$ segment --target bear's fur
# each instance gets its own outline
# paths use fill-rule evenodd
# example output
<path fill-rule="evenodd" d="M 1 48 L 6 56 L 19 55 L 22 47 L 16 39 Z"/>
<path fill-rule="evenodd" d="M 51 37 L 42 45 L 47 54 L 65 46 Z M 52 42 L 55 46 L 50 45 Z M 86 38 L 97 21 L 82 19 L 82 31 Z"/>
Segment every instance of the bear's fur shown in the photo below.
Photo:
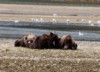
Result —
<path fill-rule="evenodd" d="M 36 36 L 32 34 L 27 34 L 29 35 L 26 35 L 20 39 L 16 40 L 15 43 L 15 47 L 23 47 L 34 48 L 34 44 L 36 37 Z"/>
<path fill-rule="evenodd" d="M 44 34 L 40 36 L 38 36 L 31 34 L 26 35 L 23 37 L 15 41 L 15 47 L 24 47 L 31 48 L 36 49 L 34 48 L 45 49 L 49 49 L 47 48 L 52 49 L 69 49 L 76 50 L 77 48 L 77 43 L 75 43 L 75 40 L 70 36 L 72 35 L 65 35 L 59 38 L 57 34 L 51 32 L 48 34 Z"/>
<path fill-rule="evenodd" d="M 50 48 L 56 48 L 58 44 L 58 38 L 57 34 L 55 34 L 51 32 L 48 34 L 43 34 L 42 36 L 38 36 L 36 40 L 36 45 L 37 43 L 36 48 L 42 48 L 40 49 L 47 48 L 45 49 Z"/>
<path fill-rule="evenodd" d="M 76 50 L 77 48 L 77 43 L 76 45 L 75 40 L 70 36 L 72 35 L 65 35 L 61 37 L 59 41 L 59 47 L 65 49 L 69 49 Z"/>
<path fill-rule="evenodd" d="M 51 48 L 60 48 L 58 46 L 59 42 L 59 38 L 57 34 L 50 32 L 49 35 L 50 36 Z"/>
<path fill-rule="evenodd" d="M 18 47 L 25 47 L 25 44 L 22 37 L 21 39 L 19 39 L 15 41 L 15 45 L 13 46 Z"/>

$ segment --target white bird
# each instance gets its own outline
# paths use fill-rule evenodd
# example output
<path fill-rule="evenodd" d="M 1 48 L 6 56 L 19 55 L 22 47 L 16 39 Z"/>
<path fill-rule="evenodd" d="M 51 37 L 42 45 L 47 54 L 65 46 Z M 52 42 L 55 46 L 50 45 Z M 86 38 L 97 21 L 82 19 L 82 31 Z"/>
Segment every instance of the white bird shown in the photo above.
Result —
<path fill-rule="evenodd" d="M 39 22 L 38 17 L 37 19 L 36 17 L 35 22 Z"/>
<path fill-rule="evenodd" d="M 13 21 L 16 23 L 17 23 L 20 21 L 18 20 Z"/>
<path fill-rule="evenodd" d="M 84 20 L 86 19 L 81 19 L 82 22 L 86 21 Z"/>
<path fill-rule="evenodd" d="M 92 20 L 89 20 L 88 23 L 91 24 L 92 22 Z"/>
<path fill-rule="evenodd" d="M 96 22 L 97 26 L 100 26 L 100 20 L 99 20 Z"/>
<path fill-rule="evenodd" d="M 83 35 L 83 33 L 79 31 L 78 35 L 81 36 Z"/>
<path fill-rule="evenodd" d="M 94 26 L 93 22 L 92 24 L 91 22 L 91 26 Z"/>
<path fill-rule="evenodd" d="M 58 15 L 54 13 L 53 16 L 57 16 Z"/>
<path fill-rule="evenodd" d="M 71 21 L 68 19 L 66 19 L 66 22 L 69 23 Z"/>
<path fill-rule="evenodd" d="M 100 20 L 99 21 L 98 19 L 97 24 L 100 24 Z"/>
<path fill-rule="evenodd" d="M 40 22 L 44 22 L 43 18 L 40 18 Z"/>
<path fill-rule="evenodd" d="M 52 19 L 53 23 L 56 23 L 57 22 L 56 19 Z"/>

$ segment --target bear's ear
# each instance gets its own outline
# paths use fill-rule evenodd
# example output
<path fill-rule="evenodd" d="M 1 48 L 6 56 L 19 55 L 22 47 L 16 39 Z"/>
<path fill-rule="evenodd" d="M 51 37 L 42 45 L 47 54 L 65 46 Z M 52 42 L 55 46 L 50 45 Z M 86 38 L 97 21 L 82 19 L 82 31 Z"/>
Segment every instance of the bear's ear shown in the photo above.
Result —
<path fill-rule="evenodd" d="M 27 36 L 23 37 L 26 39 L 24 40 L 27 40 Z"/>
<path fill-rule="evenodd" d="M 50 36 L 54 35 L 52 34 L 54 33 L 50 32 Z"/>
<path fill-rule="evenodd" d="M 16 47 L 20 47 L 21 45 L 20 40 L 16 40 L 14 46 Z"/>
<path fill-rule="evenodd" d="M 33 40 L 37 39 L 35 38 L 37 37 L 33 37 Z"/>
<path fill-rule="evenodd" d="M 67 35 L 67 37 L 72 38 L 72 36 L 71 35 Z"/>

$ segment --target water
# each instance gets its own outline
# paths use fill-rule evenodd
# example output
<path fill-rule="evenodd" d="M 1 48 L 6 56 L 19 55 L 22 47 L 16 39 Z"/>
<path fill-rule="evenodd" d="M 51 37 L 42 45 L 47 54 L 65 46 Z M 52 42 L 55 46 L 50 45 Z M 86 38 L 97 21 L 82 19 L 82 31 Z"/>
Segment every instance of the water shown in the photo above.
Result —
<path fill-rule="evenodd" d="M 43 26 L 43 24 L 39 25 L 36 25 L 40 27 L 33 27 L 36 26 L 33 22 L 30 26 L 30 23 L 26 22 L 17 23 L 17 24 L 13 22 L 8 21 L 10 22 L 2 22 L 4 21 L 0 22 L 0 37 L 3 38 L 19 38 L 27 34 L 28 34 L 32 33 L 37 35 L 41 35 L 45 33 L 53 32 L 59 35 L 59 36 L 68 35 L 72 35 L 72 37 L 73 37 L 77 40 L 81 40 L 96 41 L 100 41 L 100 33 L 99 32 L 100 30 L 93 29 L 95 30 L 93 32 L 91 29 L 93 27 L 90 27 L 90 29 L 92 31 L 87 30 L 86 28 L 86 31 L 83 25 L 83 29 L 85 30 L 80 30 L 82 29 L 78 26 L 80 28 L 77 29 L 70 29 L 70 28 L 66 30 L 67 29 L 62 30 L 64 26 L 63 25 L 62 23 L 59 27 L 59 24 L 54 24 L 51 26 L 50 24 L 50 27 L 48 23 L 47 26 L 48 26 L 47 28 L 45 22 Z M 79 35 L 79 32 L 83 33 L 81 34 L 83 35 Z M 71 25 L 67 25 L 67 27 L 70 27 L 70 26 Z M 56 28 L 51 28 L 54 26 Z M 74 27 L 73 24 L 71 27 Z M 28 25 L 28 29 L 27 27 Z M 77 28 L 77 25 L 76 27 Z M 46 28 L 43 28 L 44 27 Z M 57 28 L 59 29 L 56 29 Z"/>

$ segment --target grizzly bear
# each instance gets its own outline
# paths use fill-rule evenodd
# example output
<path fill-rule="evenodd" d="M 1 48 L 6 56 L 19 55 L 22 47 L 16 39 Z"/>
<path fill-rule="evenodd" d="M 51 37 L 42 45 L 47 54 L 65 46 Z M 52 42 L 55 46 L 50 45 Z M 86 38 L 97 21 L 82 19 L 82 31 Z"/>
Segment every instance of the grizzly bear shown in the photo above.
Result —
<path fill-rule="evenodd" d="M 58 46 L 59 42 L 59 38 L 57 34 L 50 32 L 49 36 L 50 36 L 51 48 L 60 48 Z"/>
<path fill-rule="evenodd" d="M 34 42 L 35 43 L 36 36 L 32 34 L 27 34 L 29 35 L 26 35 L 20 39 L 16 40 L 15 43 L 15 47 L 23 47 L 34 48 L 35 46 Z"/>
<path fill-rule="evenodd" d="M 76 50 L 77 48 L 77 43 L 76 45 L 75 40 L 70 36 L 72 35 L 65 35 L 61 37 L 59 41 L 59 47 L 65 49 L 69 49 Z"/>
<path fill-rule="evenodd" d="M 58 42 L 59 44 L 58 39 L 58 38 L 57 34 L 55 34 L 51 32 L 48 34 L 43 34 L 42 36 L 38 36 L 36 39 L 35 44 L 36 44 L 36 48 L 44 49 L 44 48 L 48 49 L 49 48 L 54 48 L 58 47 Z"/>
<path fill-rule="evenodd" d="M 17 47 L 25 47 L 25 44 L 23 38 L 16 40 L 14 46 Z"/>

